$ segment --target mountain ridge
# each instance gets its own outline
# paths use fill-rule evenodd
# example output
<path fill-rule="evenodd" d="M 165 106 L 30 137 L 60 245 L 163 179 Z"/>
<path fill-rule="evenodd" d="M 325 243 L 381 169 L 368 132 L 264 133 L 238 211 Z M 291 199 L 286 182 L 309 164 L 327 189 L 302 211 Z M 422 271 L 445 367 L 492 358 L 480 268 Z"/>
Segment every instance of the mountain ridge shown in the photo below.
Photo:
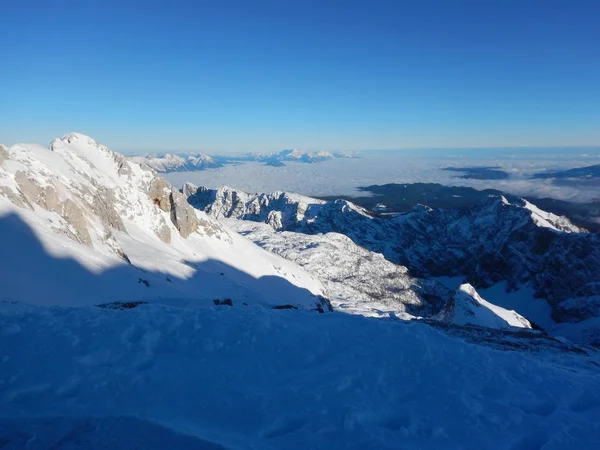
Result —
<path fill-rule="evenodd" d="M 597 282 L 600 271 L 600 237 L 574 225 L 567 219 L 541 210 L 525 200 L 510 202 L 504 197 L 490 196 L 473 208 L 453 210 L 433 209 L 423 205 L 414 208 L 412 212 L 388 218 L 374 217 L 365 210 L 345 200 L 325 201 L 283 193 L 253 195 L 228 188 L 208 189 L 185 184 L 182 191 L 192 205 L 212 215 L 266 223 L 276 231 L 289 231 L 313 234 L 334 232 L 346 235 L 358 245 L 385 256 L 389 261 L 408 267 L 413 276 L 425 278 L 434 277 L 462 277 L 477 288 L 486 288 L 505 281 L 510 292 L 531 284 L 537 297 L 545 299 L 552 309 L 553 319 L 558 323 L 564 322 L 583 323 L 600 315 L 599 309 L 583 307 L 595 301 L 600 293 Z M 585 338 L 590 342 L 600 343 L 600 330 L 592 326 Z"/>
<path fill-rule="evenodd" d="M 210 304 L 213 299 L 229 297 L 240 303 L 275 305 L 284 303 L 301 307 L 322 309 L 326 290 L 318 280 L 289 261 L 266 252 L 189 205 L 183 195 L 155 172 L 123 157 L 88 137 L 77 133 L 70 133 L 52 142 L 49 148 L 31 144 L 20 144 L 3 148 L 0 169 L 0 216 L 3 230 L 2 247 L 19 256 L 11 262 L 8 258 L 2 261 L 3 278 L 1 284 L 4 300 L 46 304 L 90 305 L 118 299 L 183 303 L 200 306 Z M 66 280 L 58 268 L 68 266 L 82 279 Z M 26 283 L 27 277 L 35 277 L 37 283 Z M 30 259 L 28 251 L 39 256 Z M 43 292 L 55 292 L 52 297 Z"/>

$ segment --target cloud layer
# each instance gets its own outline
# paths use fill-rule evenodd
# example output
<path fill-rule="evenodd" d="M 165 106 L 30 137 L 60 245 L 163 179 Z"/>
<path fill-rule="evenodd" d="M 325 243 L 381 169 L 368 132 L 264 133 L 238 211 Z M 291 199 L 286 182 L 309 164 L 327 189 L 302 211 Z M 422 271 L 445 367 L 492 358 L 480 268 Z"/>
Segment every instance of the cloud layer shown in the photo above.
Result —
<path fill-rule="evenodd" d="M 283 167 L 273 167 L 251 162 L 197 172 L 170 173 L 165 176 L 174 184 L 180 186 L 186 181 L 213 188 L 225 185 L 251 192 L 289 191 L 311 196 L 344 195 L 365 195 L 357 187 L 375 184 L 427 182 L 447 185 L 468 186 L 478 189 L 493 188 L 517 195 L 526 195 L 582 202 L 600 198 L 600 192 L 585 185 L 558 185 L 551 179 L 533 179 L 532 175 L 543 171 L 570 168 L 600 163 L 600 149 L 587 150 L 586 154 L 565 151 L 533 154 L 526 152 L 489 152 L 458 151 L 434 152 L 394 152 L 364 153 L 360 159 L 336 159 L 314 164 L 289 163 Z M 511 174 L 508 179 L 492 180 L 463 179 L 460 172 L 441 170 L 450 166 L 455 167 L 494 166 Z"/>

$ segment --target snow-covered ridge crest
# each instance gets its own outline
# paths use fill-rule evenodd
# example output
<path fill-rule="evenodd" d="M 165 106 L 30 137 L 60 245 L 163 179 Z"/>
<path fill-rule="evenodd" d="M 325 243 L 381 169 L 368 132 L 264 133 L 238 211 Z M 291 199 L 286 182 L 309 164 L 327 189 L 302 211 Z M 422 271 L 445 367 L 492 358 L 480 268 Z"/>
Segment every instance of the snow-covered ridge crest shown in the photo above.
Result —
<path fill-rule="evenodd" d="M 524 328 L 531 329 L 532 327 L 530 322 L 515 311 L 510 311 L 487 301 L 480 296 L 472 285 L 465 283 L 458 288 L 453 299 L 448 305 L 446 309 L 441 315 L 444 320 L 460 325 L 473 325 L 496 329 L 517 328 Z"/>
<path fill-rule="evenodd" d="M 182 194 L 154 171 L 129 160 L 82 134 L 70 133 L 52 142 L 49 149 L 32 143 L 0 148 L 0 222 L 4 249 L 12 249 L 23 258 L 36 254 L 19 264 L 6 259 L 1 269 L 7 275 L 0 284 L 1 299 L 31 302 L 48 301 L 58 304 L 92 303 L 110 300 L 145 300 L 231 297 L 270 304 L 289 303 L 306 306 L 318 304 L 317 295 L 326 294 L 322 284 L 295 265 L 266 252 L 220 225 L 216 220 L 192 208 Z M 54 273 L 59 277 L 66 275 L 57 268 L 63 265 L 74 274 L 70 283 L 37 276 L 36 288 L 22 278 L 28 273 Z M 37 289 L 54 291 L 54 295 L 39 294 Z M 72 263 L 56 263 L 53 258 L 65 258 Z M 86 285 L 99 287 L 95 293 L 88 292 Z M 271 288 L 280 282 L 279 291 Z M 271 283 L 265 282 L 266 277 L 274 279 Z"/>
<path fill-rule="evenodd" d="M 251 194 L 229 187 L 221 187 L 217 189 L 210 189 L 203 187 L 199 187 L 187 182 L 183 187 L 182 191 L 192 206 L 204 211 L 215 217 L 244 219 L 268 223 L 276 230 L 299 230 L 307 232 L 304 228 L 320 227 L 323 223 L 322 217 L 331 217 L 335 223 L 334 217 L 345 219 L 354 216 L 358 216 L 362 219 L 371 220 L 372 216 L 364 209 L 346 200 L 324 201 L 293 193 L 281 192 Z M 336 231 L 342 231 L 335 229 L 326 229 L 321 232 Z"/>

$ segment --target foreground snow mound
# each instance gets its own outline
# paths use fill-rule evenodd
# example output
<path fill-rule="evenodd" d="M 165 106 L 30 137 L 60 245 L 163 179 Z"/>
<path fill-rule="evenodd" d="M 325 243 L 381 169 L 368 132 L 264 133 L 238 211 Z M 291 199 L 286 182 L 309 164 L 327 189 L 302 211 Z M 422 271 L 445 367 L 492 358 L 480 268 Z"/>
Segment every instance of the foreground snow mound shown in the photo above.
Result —
<path fill-rule="evenodd" d="M 514 311 L 510 311 L 484 300 L 470 284 L 466 283 L 461 285 L 454 295 L 453 301 L 443 313 L 444 319 L 458 325 L 473 325 L 497 329 L 504 329 L 513 327 L 531 329 L 532 327 L 529 321 Z"/>
<path fill-rule="evenodd" d="M 270 305 L 290 304 L 299 307 L 316 308 L 323 302 L 317 296 L 327 294 L 321 283 L 296 265 L 261 249 L 190 206 L 183 195 L 153 171 L 130 161 L 84 135 L 72 133 L 52 142 L 50 149 L 31 144 L 19 144 L 8 148 L 2 147 L 0 165 L 0 246 L 4 256 L 0 262 L 0 300 L 21 301 L 36 304 L 82 305 L 120 301 L 153 301 L 206 304 L 215 299 L 230 298 L 237 304 L 258 302 Z"/>
<path fill-rule="evenodd" d="M 106 448 L 257 449 L 492 449 L 590 450 L 600 448 L 600 375 L 597 351 L 573 347 L 538 335 L 514 333 L 507 349 L 494 345 L 492 330 L 438 329 L 418 321 L 378 320 L 345 314 L 317 314 L 301 311 L 275 311 L 257 307 L 190 310 L 154 304 L 121 311 L 96 308 L 31 307 L 0 302 L 0 441 L 8 449 L 84 448 L 94 450 Z"/>

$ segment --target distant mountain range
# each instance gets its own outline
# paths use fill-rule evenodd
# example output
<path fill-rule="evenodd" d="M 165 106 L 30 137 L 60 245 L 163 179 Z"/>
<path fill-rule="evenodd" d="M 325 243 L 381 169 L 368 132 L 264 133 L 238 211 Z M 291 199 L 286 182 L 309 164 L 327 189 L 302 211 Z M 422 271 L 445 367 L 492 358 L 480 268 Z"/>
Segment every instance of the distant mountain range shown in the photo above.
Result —
<path fill-rule="evenodd" d="M 160 173 L 191 171 L 196 171 L 221 167 L 227 164 L 233 164 L 247 162 L 260 162 L 270 166 L 277 167 L 284 166 L 286 162 L 314 163 L 321 162 L 337 158 L 357 158 L 357 152 L 309 152 L 296 149 L 291 149 L 268 153 L 248 153 L 236 156 L 224 155 L 218 155 L 210 156 L 202 153 L 192 154 L 148 154 L 129 158 L 139 164 L 144 164 Z"/>
<path fill-rule="evenodd" d="M 520 197 L 495 189 L 478 190 L 471 187 L 457 186 L 447 186 L 436 183 L 389 183 L 389 184 L 365 186 L 358 189 L 366 195 L 350 196 L 325 196 L 320 198 L 326 200 L 332 200 L 343 198 L 369 210 L 374 215 L 387 216 L 410 211 L 419 204 L 424 204 L 434 208 L 469 208 L 475 206 L 490 195 L 504 196 L 510 201 L 517 201 Z M 600 231 L 600 200 L 583 203 L 578 203 L 545 197 L 525 196 L 528 201 L 551 213 L 567 217 L 577 225 L 592 231 Z"/>
<path fill-rule="evenodd" d="M 564 170 L 542 172 L 534 175 L 534 178 L 578 178 L 582 177 L 587 178 L 600 178 L 600 164 L 594 165 Z"/>
<path fill-rule="evenodd" d="M 210 168 L 215 168 L 223 166 L 210 156 L 204 154 L 184 155 L 167 154 L 161 155 L 151 155 L 147 155 L 131 157 L 130 159 L 135 162 L 140 164 L 144 164 L 160 173 L 202 170 Z"/>

